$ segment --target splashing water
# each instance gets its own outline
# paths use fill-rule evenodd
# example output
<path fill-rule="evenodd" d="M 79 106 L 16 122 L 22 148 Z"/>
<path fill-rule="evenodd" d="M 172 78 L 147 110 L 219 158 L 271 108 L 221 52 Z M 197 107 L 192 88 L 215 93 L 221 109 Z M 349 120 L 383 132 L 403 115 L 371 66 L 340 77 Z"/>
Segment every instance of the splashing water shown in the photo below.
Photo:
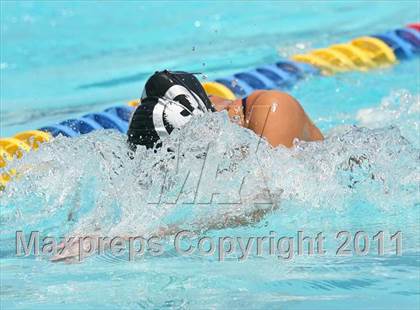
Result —
<path fill-rule="evenodd" d="M 211 225 L 204 224 L 216 218 L 247 216 L 260 209 L 280 215 L 292 208 L 319 209 L 341 212 L 361 203 L 368 204 L 384 212 L 413 207 L 419 202 L 419 153 L 412 136 L 407 140 L 401 133 L 418 127 L 418 98 L 406 92 L 398 92 L 385 99 L 378 108 L 359 111 L 357 115 L 360 125 L 374 127 L 374 129 L 352 126 L 334 128 L 322 142 L 308 143 L 297 141 L 292 149 L 282 147 L 272 148 L 252 132 L 231 123 L 225 113 L 215 113 L 195 118 L 182 129 L 174 131 L 163 143 L 162 149 L 148 150 L 140 147 L 134 154 L 127 148 L 125 136 L 112 131 L 100 131 L 73 139 L 62 137 L 42 146 L 38 151 L 27 154 L 22 160 L 13 161 L 8 167 L 19 171 L 19 175 L 2 194 L 1 207 L 6 211 L 1 214 L 2 232 L 10 236 L 18 228 L 42 228 L 45 232 L 63 234 L 74 232 L 85 234 L 96 232 L 112 235 L 123 234 L 152 234 L 165 226 L 177 224 L 192 230 L 208 229 Z"/>
<path fill-rule="evenodd" d="M 8 165 L 18 170 L 18 175 L 0 195 L 0 257 L 1 291 L 0 308 L 73 309 L 79 308 L 158 309 L 163 308 L 186 309 L 333 309 L 384 308 L 417 309 L 419 302 L 419 256 L 420 250 L 418 100 L 417 58 L 393 66 L 365 73 L 355 72 L 320 78 L 309 77 L 287 90 L 299 100 L 327 136 L 325 141 L 318 143 L 296 142 L 293 149 L 271 148 L 251 132 L 229 122 L 224 114 L 205 115 L 165 140 L 163 149 L 154 151 L 141 148 L 134 154 L 127 148 L 125 136 L 111 131 L 101 131 L 74 139 L 60 137 Z M 205 66 L 206 81 L 278 61 L 278 54 L 285 56 L 404 26 L 418 18 L 416 2 L 357 3 L 331 2 L 308 6 L 306 2 L 247 2 L 246 7 L 238 2 L 199 2 L 162 10 L 162 3 L 147 5 L 135 1 L 106 6 L 98 2 L 37 4 L 25 1 L 20 4 L 11 1 L 2 12 L 2 82 L 0 122 L 3 136 L 53 123 L 133 99 L 150 74 L 158 69 L 170 68 L 198 72 Z M 165 253 L 157 258 L 147 252 L 130 262 L 108 251 L 103 255 L 92 255 L 81 264 L 71 265 L 51 262 L 47 257 L 15 257 L 15 230 L 39 230 L 42 236 L 59 236 L 97 232 L 101 235 L 150 234 L 173 226 L 201 232 L 215 240 L 225 236 L 267 236 L 272 230 L 279 236 L 295 237 L 298 230 L 311 237 L 322 231 L 326 237 L 324 256 L 297 256 L 288 261 L 270 255 L 256 256 L 254 250 L 246 261 L 239 261 L 234 254 L 219 263 L 217 257 L 200 255 L 180 256 L 170 245 L 173 235 L 164 239 Z M 351 232 L 364 231 L 369 237 L 369 255 L 336 256 L 335 252 L 342 241 L 333 237 L 342 230 Z M 385 231 L 385 256 L 379 256 L 372 237 L 379 231 Z M 402 256 L 397 256 L 388 238 L 397 231 L 402 231 Z M 247 225 L 226 228 L 230 218 Z M 34 18 L 29 28 L 27 15 Z M 344 123 L 358 126 L 336 127 Z M 201 27 L 194 27 L 194 21 L 200 21 Z"/>
<path fill-rule="evenodd" d="M 356 118 L 360 125 L 370 128 L 380 128 L 386 126 L 386 124 L 391 124 L 398 127 L 401 131 L 403 136 L 410 140 L 417 148 L 420 146 L 419 132 L 420 128 L 419 120 L 420 110 L 420 99 L 419 95 L 413 95 L 406 90 L 393 91 L 390 96 L 384 98 L 379 106 L 380 107 L 363 109 L 358 112 Z"/>
<path fill-rule="evenodd" d="M 43 303 L 52 298 L 61 302 L 96 305 L 99 295 L 102 303 L 127 307 L 155 307 L 161 305 L 182 308 L 187 304 L 193 308 L 201 308 L 200 299 L 217 307 L 230 305 L 230 301 L 223 299 L 226 293 L 252 301 L 243 307 L 258 308 L 286 303 L 301 309 L 301 300 L 322 306 L 326 301 L 338 304 L 349 298 L 349 292 L 365 292 L 377 300 L 391 298 L 411 307 L 413 300 L 406 297 L 416 295 L 419 247 L 419 151 L 412 139 L 402 135 L 405 117 L 417 124 L 418 110 L 412 108 L 419 103 L 414 96 L 394 92 L 388 100 L 399 101 L 401 94 L 407 99 L 406 107 L 392 106 L 393 110 L 402 110 L 381 121 L 382 127 L 376 125 L 375 116 L 389 108 L 381 105 L 369 122 L 359 121 L 374 128 L 351 126 L 337 127 L 330 131 L 323 142 L 309 143 L 295 141 L 295 148 L 272 148 L 252 132 L 229 121 L 227 113 L 214 113 L 195 118 L 183 128 L 172 133 L 158 150 L 147 150 L 141 147 L 134 153 L 127 148 L 126 136 L 112 131 L 99 131 L 76 138 L 60 137 L 8 165 L 18 171 L 18 177 L 8 185 L 1 198 L 1 253 L 3 260 L 2 276 L 6 283 L 16 283 L 4 288 L 9 300 L 20 298 L 18 287 L 27 287 L 25 298 Z M 254 252 L 244 261 L 238 262 L 236 256 L 227 257 L 222 264 L 214 264 L 219 256 L 205 256 L 195 253 L 188 257 L 180 256 L 172 249 L 173 235 L 165 238 L 163 257 L 154 257 L 147 253 L 130 263 L 108 251 L 103 255 L 94 255 L 77 266 L 54 264 L 46 259 L 34 260 L 13 257 L 15 231 L 39 231 L 41 235 L 56 236 L 81 235 L 122 236 L 153 235 L 171 227 L 193 231 L 216 240 L 230 236 L 249 238 L 271 234 L 278 236 L 295 236 L 298 230 L 310 237 L 322 232 L 326 238 L 326 254 L 322 256 L 301 256 L 293 254 L 289 263 L 278 255 L 259 257 Z M 384 256 L 376 256 L 373 240 L 370 255 L 344 257 L 335 255 L 340 240 L 335 238 L 338 231 L 363 232 L 371 237 L 383 230 L 386 240 L 397 231 L 403 232 L 403 256 L 395 256 L 395 250 L 387 240 Z M 34 270 L 34 263 L 37 269 L 28 277 L 26 269 Z M 72 292 L 89 292 L 77 295 L 77 302 Z M 382 287 L 400 288 L 390 292 Z M 366 301 L 351 301 L 353 306 Z"/>

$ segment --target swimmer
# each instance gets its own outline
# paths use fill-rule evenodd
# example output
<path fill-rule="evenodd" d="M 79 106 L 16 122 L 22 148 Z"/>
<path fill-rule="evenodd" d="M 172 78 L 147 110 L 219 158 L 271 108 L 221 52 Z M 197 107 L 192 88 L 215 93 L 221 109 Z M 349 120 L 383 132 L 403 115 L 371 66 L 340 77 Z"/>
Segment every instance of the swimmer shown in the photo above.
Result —
<path fill-rule="evenodd" d="M 274 147 L 281 145 L 291 148 L 295 139 L 309 142 L 323 140 L 324 138 L 321 132 L 313 123 L 297 100 L 283 92 L 271 90 L 258 90 L 245 98 L 234 100 L 229 100 L 216 96 L 208 96 L 198 80 L 194 75 L 186 72 L 164 70 L 153 75 L 147 81 L 141 98 L 141 102 L 135 111 L 131 119 L 128 131 L 128 142 L 134 149 L 138 145 L 143 145 L 149 148 L 159 146 L 161 139 L 169 135 L 175 128 L 179 128 L 186 124 L 193 116 L 211 112 L 218 112 L 226 110 L 231 120 L 263 137 Z"/>
<path fill-rule="evenodd" d="M 154 74 L 147 81 L 141 98 L 141 102 L 131 117 L 128 133 L 128 141 L 131 148 L 135 149 L 139 144 L 148 148 L 159 147 L 161 139 L 168 136 L 176 128 L 180 128 L 188 122 L 194 116 L 212 112 L 218 112 L 226 110 L 231 120 L 263 137 L 274 147 L 281 145 L 292 148 L 294 139 L 306 141 L 314 141 L 323 140 L 323 135 L 309 118 L 300 104 L 291 96 L 283 92 L 262 90 L 256 91 L 246 98 L 235 100 L 228 100 L 215 96 L 208 96 L 198 80 L 193 74 L 182 72 L 172 72 L 165 70 Z M 259 208 L 242 215 L 225 214 L 211 223 L 195 223 L 194 227 L 201 230 L 219 229 L 247 225 L 258 222 L 269 212 L 277 208 L 273 207 L 266 209 Z M 81 253 L 79 240 L 86 238 L 95 238 L 93 234 L 88 236 L 80 236 L 67 246 L 62 244 L 63 251 L 53 257 L 52 261 L 76 262 Z M 160 228 L 153 234 L 162 237 L 174 234 L 181 229 L 176 225 Z"/>

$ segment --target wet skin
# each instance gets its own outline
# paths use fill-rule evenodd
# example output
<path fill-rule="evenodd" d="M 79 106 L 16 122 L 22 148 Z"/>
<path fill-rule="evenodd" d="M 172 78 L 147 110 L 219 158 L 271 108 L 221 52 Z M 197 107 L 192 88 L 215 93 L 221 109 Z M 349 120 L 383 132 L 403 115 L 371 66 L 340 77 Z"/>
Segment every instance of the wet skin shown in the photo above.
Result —
<path fill-rule="evenodd" d="M 281 145 L 288 147 L 292 147 L 294 138 L 305 141 L 317 141 L 325 139 L 321 132 L 313 123 L 297 100 L 285 93 L 278 91 L 266 90 L 254 91 L 247 99 L 245 115 L 242 106 L 242 99 L 233 100 L 228 100 L 215 96 L 209 97 L 217 111 L 227 110 L 231 120 L 246 128 L 253 130 L 257 134 L 265 138 L 274 147 Z"/>

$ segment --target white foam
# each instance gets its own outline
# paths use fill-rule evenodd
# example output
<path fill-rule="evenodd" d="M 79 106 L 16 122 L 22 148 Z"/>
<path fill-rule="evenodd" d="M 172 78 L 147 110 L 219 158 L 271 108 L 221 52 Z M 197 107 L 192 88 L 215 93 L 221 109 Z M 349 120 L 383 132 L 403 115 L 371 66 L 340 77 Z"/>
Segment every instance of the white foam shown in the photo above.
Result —
<path fill-rule="evenodd" d="M 329 133 L 325 141 L 313 143 L 296 142 L 295 148 L 272 148 L 252 132 L 230 122 L 226 113 L 214 113 L 195 118 L 180 130 L 176 130 L 163 141 L 163 147 L 155 152 L 141 147 L 129 158 L 125 135 L 110 131 L 99 131 L 76 138 L 59 137 L 50 143 L 42 145 L 38 151 L 27 154 L 22 160 L 12 162 L 8 167 L 21 171 L 21 177 L 7 186 L 1 201 L 3 231 L 14 231 L 19 227 L 39 227 L 58 232 L 80 231 L 86 233 L 97 231 L 107 234 L 153 233 L 160 228 L 179 223 L 190 228 L 205 229 L 206 223 L 229 216 L 243 216 L 261 208 L 294 207 L 326 209 L 338 212 L 353 205 L 355 200 L 367 202 L 385 211 L 396 206 L 403 208 L 413 207 L 419 200 L 419 152 L 413 143 L 404 137 L 396 126 L 388 126 L 394 122 L 404 125 L 403 119 L 409 118 L 413 122 L 417 122 L 411 113 L 418 114 L 418 98 L 407 94 L 405 107 L 395 107 L 384 103 L 373 112 L 359 111 L 358 123 L 373 129 L 352 126 L 338 127 Z M 208 204 L 213 195 L 213 202 Z"/>
<path fill-rule="evenodd" d="M 399 127 L 403 135 L 416 145 L 418 148 L 420 141 L 419 137 L 420 111 L 420 96 L 411 94 L 411 93 L 405 90 L 397 90 L 399 91 L 394 91 L 388 96 L 383 99 L 379 106 L 366 109 L 362 109 L 357 112 L 356 119 L 359 125 L 371 128 L 379 128 L 389 126 L 391 125 Z"/>

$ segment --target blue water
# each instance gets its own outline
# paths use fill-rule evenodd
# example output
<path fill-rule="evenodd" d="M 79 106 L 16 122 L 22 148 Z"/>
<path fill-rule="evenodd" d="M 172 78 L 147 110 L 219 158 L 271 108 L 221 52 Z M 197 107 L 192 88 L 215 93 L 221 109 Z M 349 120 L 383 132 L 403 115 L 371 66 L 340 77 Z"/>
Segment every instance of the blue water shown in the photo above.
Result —
<path fill-rule="evenodd" d="M 230 123 L 225 114 L 214 114 L 195 120 L 164 142 L 169 146 L 183 145 L 178 162 L 182 171 L 191 171 L 184 194 L 176 204 L 151 204 L 162 190 L 162 183 L 169 180 L 164 192 L 168 199 L 175 198 L 186 175 L 175 172 L 173 159 L 164 152 L 156 153 L 140 150 L 128 161 L 124 135 L 104 130 L 73 139 L 61 137 L 9 165 L 24 174 L 1 193 L 1 309 L 116 308 L 148 308 L 352 309 L 417 309 L 420 303 L 419 252 L 420 247 L 419 174 L 419 59 L 414 59 L 389 68 L 363 73 L 350 73 L 329 77 L 310 77 L 287 91 L 294 95 L 328 138 L 323 142 L 297 145 L 295 149 L 272 149 L 250 132 Z M 156 2 L 1 2 L 1 137 L 7 136 L 139 98 L 145 79 L 156 70 L 166 68 L 203 72 L 201 78 L 210 80 L 314 48 L 345 41 L 358 36 L 386 31 L 420 19 L 418 1 L 340 2 Z M 268 235 L 274 230 L 278 236 L 296 237 L 299 230 L 312 237 L 324 232 L 326 255 L 295 256 L 289 261 L 266 253 L 259 258 L 254 251 L 244 262 L 233 255 L 219 263 L 217 254 L 182 256 L 173 249 L 171 236 L 163 240 L 164 254 L 156 257 L 148 253 L 132 262 L 108 252 L 90 257 L 80 264 L 51 263 L 48 257 L 15 257 L 15 231 L 40 231 L 42 235 L 57 236 L 98 233 L 104 236 L 153 234 L 162 227 L 174 225 L 215 238 L 226 236 L 247 238 Z M 336 256 L 339 241 L 334 236 L 340 231 L 365 231 L 370 240 L 370 250 L 367 256 Z M 237 216 L 252 213 L 257 208 L 267 208 L 267 188 L 271 196 L 269 207 L 276 206 L 261 221 L 241 227 L 215 229 L 208 224 L 229 214 Z M 200 186 L 199 199 L 206 202 L 210 193 L 221 193 L 215 203 L 184 203 L 193 201 L 206 150 L 209 158 L 208 172 Z M 385 232 L 384 256 L 377 255 L 377 245 L 371 238 L 379 231 Z M 399 230 L 402 234 L 402 255 L 398 256 L 389 236 Z M 241 204 L 220 204 L 237 200 L 240 181 L 245 180 Z M 220 167 L 222 172 L 215 181 L 214 174 Z"/>

